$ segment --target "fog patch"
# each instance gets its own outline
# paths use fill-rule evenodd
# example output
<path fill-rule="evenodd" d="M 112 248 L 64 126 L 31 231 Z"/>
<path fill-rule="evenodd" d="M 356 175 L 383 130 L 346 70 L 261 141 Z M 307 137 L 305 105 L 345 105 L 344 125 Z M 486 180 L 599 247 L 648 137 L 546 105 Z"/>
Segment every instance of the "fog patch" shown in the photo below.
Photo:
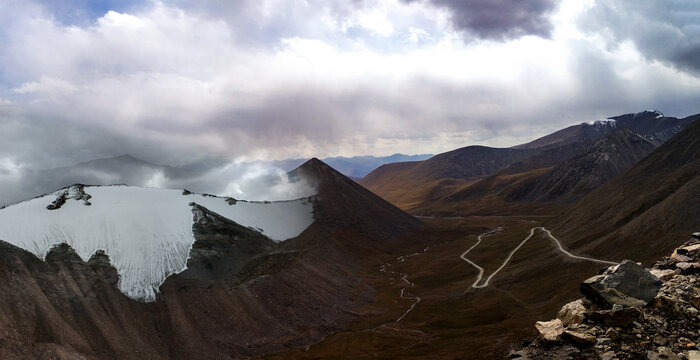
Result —
<path fill-rule="evenodd" d="M 146 182 L 145 186 L 147 187 L 158 188 L 164 188 L 167 181 L 167 179 L 165 176 L 162 171 L 155 171 L 152 177 Z"/>
<path fill-rule="evenodd" d="M 295 199 L 316 194 L 316 188 L 304 180 L 298 181 L 291 181 L 285 171 L 279 168 L 259 163 L 247 163 L 235 162 L 224 166 L 211 172 L 208 176 L 215 179 L 222 179 L 226 181 L 225 187 L 220 195 L 228 196 L 239 199 L 259 201 L 269 200 L 274 201 Z"/>
<path fill-rule="evenodd" d="M 121 156 L 116 158 L 100 159 L 74 165 L 50 169 L 25 169 L 8 159 L 0 158 L 0 207 L 35 197 L 78 183 L 92 185 L 108 185 L 121 184 L 154 188 L 187 189 L 194 192 L 254 201 L 276 201 L 298 199 L 316 194 L 316 187 L 303 179 L 290 179 L 283 169 L 263 163 L 235 162 L 221 163 L 212 161 L 208 167 L 174 167 L 154 164 L 129 156 Z"/>

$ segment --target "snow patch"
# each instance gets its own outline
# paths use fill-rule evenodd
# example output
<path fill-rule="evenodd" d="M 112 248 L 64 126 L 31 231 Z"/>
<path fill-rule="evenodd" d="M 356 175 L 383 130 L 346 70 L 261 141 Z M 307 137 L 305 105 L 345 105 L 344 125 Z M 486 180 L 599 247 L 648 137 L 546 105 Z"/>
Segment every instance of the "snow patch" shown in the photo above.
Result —
<path fill-rule="evenodd" d="M 655 110 L 651 110 L 647 111 L 653 114 L 655 114 L 655 118 L 660 118 L 664 117 L 664 114 L 659 111 Z"/>
<path fill-rule="evenodd" d="M 104 250 L 120 275 L 119 289 L 132 299 L 149 302 L 154 301 L 159 287 L 169 275 L 185 270 L 190 250 L 195 240 L 192 232 L 193 218 L 190 203 L 194 202 L 239 224 L 253 229 L 276 241 L 282 241 L 297 236 L 313 222 L 312 205 L 309 199 L 275 202 L 228 201 L 224 198 L 198 194 L 183 195 L 183 190 L 159 189 L 124 186 L 74 187 L 0 209 L 0 239 L 29 251 L 43 259 L 55 244 L 68 243 L 85 262 L 98 250 Z M 60 197 L 66 199 L 59 208 L 50 211 L 46 207 Z"/>
<path fill-rule="evenodd" d="M 604 119 L 592 121 L 584 122 L 584 124 L 592 125 L 593 126 L 616 126 L 616 121 L 615 119 L 611 119 L 607 118 L 609 119 Z"/>

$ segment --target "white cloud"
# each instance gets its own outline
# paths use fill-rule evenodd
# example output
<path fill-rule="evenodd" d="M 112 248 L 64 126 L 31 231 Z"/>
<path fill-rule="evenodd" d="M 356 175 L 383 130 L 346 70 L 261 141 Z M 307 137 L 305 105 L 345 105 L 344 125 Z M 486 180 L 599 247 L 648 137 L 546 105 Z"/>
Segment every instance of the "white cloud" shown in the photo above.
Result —
<path fill-rule="evenodd" d="M 170 156 L 195 158 L 207 154 L 230 158 L 310 156 L 437 152 L 477 142 L 502 146 L 571 123 L 647 108 L 659 108 L 670 114 L 683 115 L 693 111 L 700 89 L 697 78 L 661 63 L 647 61 L 634 46 L 609 47 L 604 33 L 582 32 L 576 25 L 579 14 L 593 5 L 566 0 L 552 19 L 555 28 L 550 39 L 527 36 L 508 41 L 477 41 L 467 44 L 450 27 L 449 15 L 443 9 L 395 0 L 369 1 L 355 7 L 346 2 L 289 2 L 268 0 L 260 2 L 239 2 L 191 8 L 158 2 L 128 14 L 111 11 L 87 26 L 64 26 L 40 11 L 18 11 L 3 32 L 9 41 L 0 46 L 0 74 L 13 74 L 3 79 L 16 106 L 22 107 L 27 117 L 64 121 L 73 128 L 97 129 L 143 145 L 140 149 L 182 149 Z M 118 156 L 115 144 L 98 151 Z"/>
<path fill-rule="evenodd" d="M 70 82 L 61 79 L 43 76 L 37 81 L 24 83 L 20 86 L 14 89 L 15 92 L 21 94 L 34 94 L 40 96 L 47 96 L 53 98 L 55 98 L 60 95 L 68 96 L 77 91 L 77 87 Z"/>
<path fill-rule="evenodd" d="M 417 43 L 422 40 L 424 39 L 428 39 L 429 35 L 426 30 L 420 28 L 416 28 L 412 27 L 408 29 L 410 34 L 409 39 L 412 43 Z"/>
<path fill-rule="evenodd" d="M 369 30 L 375 34 L 386 37 L 390 35 L 394 32 L 394 28 L 391 22 L 387 18 L 386 14 L 385 14 L 380 11 L 376 10 L 359 15 L 358 22 L 364 28 Z"/>

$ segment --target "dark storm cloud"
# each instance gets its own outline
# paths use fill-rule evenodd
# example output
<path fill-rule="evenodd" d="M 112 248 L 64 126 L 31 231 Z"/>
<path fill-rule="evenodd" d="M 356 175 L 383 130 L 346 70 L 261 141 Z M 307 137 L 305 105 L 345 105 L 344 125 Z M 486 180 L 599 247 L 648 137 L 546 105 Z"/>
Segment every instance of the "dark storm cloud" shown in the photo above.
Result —
<path fill-rule="evenodd" d="M 677 68 L 695 73 L 700 75 L 700 1 L 696 0 L 682 1 L 667 1 L 655 0 L 642 2 L 634 0 L 614 0 L 610 1 L 599 1 L 581 18 L 580 25 L 587 30 L 608 35 L 608 39 L 616 44 L 626 40 L 631 40 L 643 55 L 652 60 L 658 60 L 671 64 Z"/>
<path fill-rule="evenodd" d="M 530 35 L 548 38 L 553 28 L 549 16 L 558 4 L 559 0 L 426 0 L 437 6 L 448 9 L 453 14 L 451 18 L 455 28 L 484 39 L 505 40 Z M 408 3 L 423 0 L 403 0 Z"/>

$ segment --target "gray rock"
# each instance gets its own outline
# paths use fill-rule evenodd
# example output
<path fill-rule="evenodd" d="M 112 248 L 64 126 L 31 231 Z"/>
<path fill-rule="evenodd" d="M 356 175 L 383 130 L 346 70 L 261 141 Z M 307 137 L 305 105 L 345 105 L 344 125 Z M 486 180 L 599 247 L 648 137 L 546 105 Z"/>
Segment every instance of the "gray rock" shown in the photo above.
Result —
<path fill-rule="evenodd" d="M 677 268 L 682 270 L 684 274 L 685 273 L 692 273 L 697 270 L 700 269 L 700 263 L 696 262 L 680 262 L 676 264 Z"/>
<path fill-rule="evenodd" d="M 582 283 L 580 288 L 582 293 L 592 301 L 605 308 L 612 308 L 614 304 L 617 304 L 629 307 L 642 307 L 654 299 L 662 285 L 662 281 L 640 265 L 632 261 L 625 260 L 608 274 L 597 275 L 586 280 Z"/>
<path fill-rule="evenodd" d="M 677 261 L 680 262 L 690 262 L 694 259 L 690 257 L 676 252 L 674 252 L 671 257 L 672 259 Z"/>
<path fill-rule="evenodd" d="M 653 342 L 654 344 L 660 346 L 665 345 L 669 342 L 668 341 L 665 337 L 658 335 L 654 337 Z"/>
<path fill-rule="evenodd" d="M 617 359 L 616 354 L 612 351 L 608 351 L 608 352 L 601 354 L 600 357 L 601 360 L 610 360 Z"/>
<path fill-rule="evenodd" d="M 596 343 L 596 337 L 590 334 L 583 331 L 571 330 L 565 330 L 564 335 L 567 339 L 576 344 L 581 345 L 592 345 Z"/>
<path fill-rule="evenodd" d="M 663 359 L 676 360 L 680 360 L 679 358 L 673 351 L 666 347 L 659 347 L 657 350 L 659 354 L 659 357 Z"/>
<path fill-rule="evenodd" d="M 596 344 L 601 346 L 610 345 L 612 341 L 612 339 L 610 338 L 599 338 L 596 340 Z"/>
<path fill-rule="evenodd" d="M 671 269 L 653 269 L 649 271 L 658 278 L 663 281 L 666 281 L 670 279 L 675 275 L 675 271 Z"/>
<path fill-rule="evenodd" d="M 700 295 L 696 295 L 691 298 L 690 301 L 696 308 L 700 309 Z"/>
<path fill-rule="evenodd" d="M 535 326 L 539 333 L 541 338 L 546 342 L 555 342 L 560 340 L 563 333 L 564 333 L 564 329 L 562 321 L 558 319 L 555 319 L 550 321 L 544 322 L 540 321 L 536 322 Z"/>
<path fill-rule="evenodd" d="M 620 338 L 620 335 L 618 331 L 612 328 L 609 328 L 605 333 L 605 335 L 606 337 L 611 339 L 612 340 L 616 340 Z"/>
<path fill-rule="evenodd" d="M 558 313 L 557 318 L 561 320 L 564 325 L 581 324 L 584 319 L 584 313 L 586 310 L 582 299 L 570 302 L 564 305 Z"/>
<path fill-rule="evenodd" d="M 524 351 L 520 350 L 519 351 L 511 350 L 508 355 L 508 358 L 513 359 L 524 360 L 528 359 Z"/>
<path fill-rule="evenodd" d="M 607 326 L 618 327 L 627 327 L 638 319 L 641 313 L 637 308 L 625 308 L 618 310 L 607 310 L 587 312 L 585 314 L 585 318 L 590 322 Z"/>

